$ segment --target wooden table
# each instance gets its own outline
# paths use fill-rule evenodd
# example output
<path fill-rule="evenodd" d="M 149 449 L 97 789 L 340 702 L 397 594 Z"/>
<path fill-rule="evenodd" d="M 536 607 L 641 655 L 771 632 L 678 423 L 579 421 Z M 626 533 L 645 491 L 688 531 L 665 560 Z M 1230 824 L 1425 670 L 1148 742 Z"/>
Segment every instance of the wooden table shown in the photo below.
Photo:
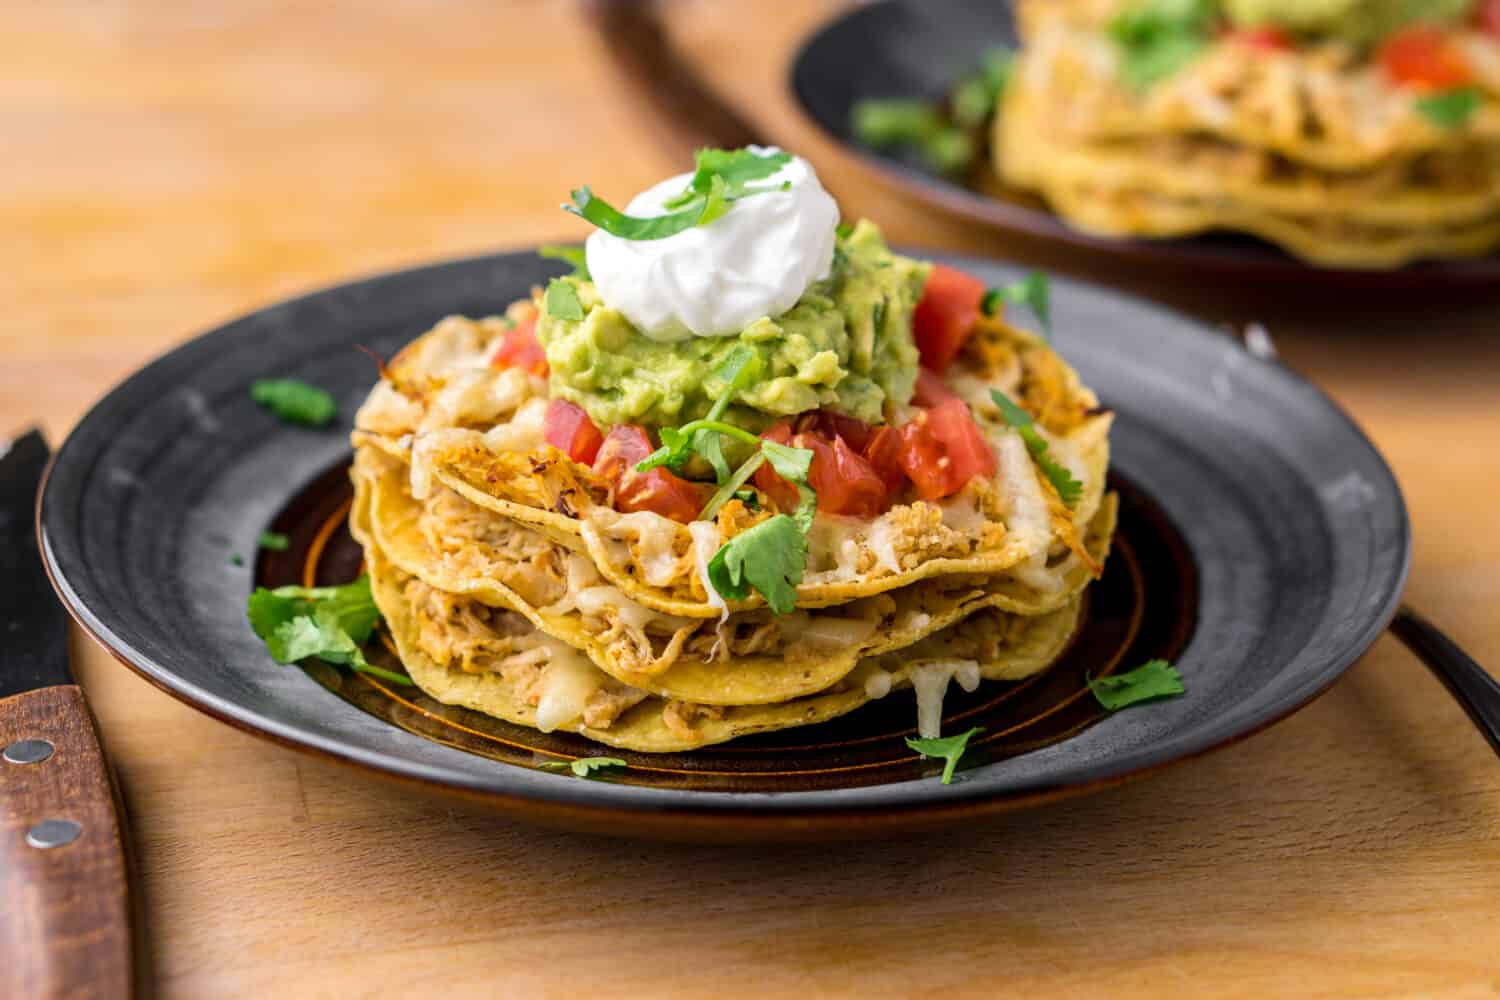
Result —
<path fill-rule="evenodd" d="M 900 842 L 733 850 L 633 844 L 544 832 L 407 798 L 220 725 L 164 696 L 80 639 L 74 658 L 120 772 L 142 861 L 156 980 L 169 996 L 562 995 L 1140 995 L 1490 996 L 1500 990 L 1500 765 L 1436 682 L 1391 639 L 1383 639 L 1334 691 L 1272 731 L 1144 782 L 930 838 Z M 569 185 L 587 181 L 621 198 L 678 168 L 619 89 L 586 23 L 571 3 L 102 3 L 0 7 L 0 280 L 0 430 L 39 418 L 56 440 L 111 383 L 191 334 L 274 299 L 366 271 L 580 233 L 556 207 Z M 1345 404 L 1390 458 L 1406 489 L 1417 537 L 1410 597 L 1482 661 L 1500 666 L 1500 535 L 1493 512 L 1500 481 L 1500 300 L 1466 306 L 1386 304 L 1350 318 L 1347 298 L 1315 312 L 1260 304 L 1286 357 Z M 676 2 L 669 21 L 692 57 L 768 134 L 813 158 L 849 214 L 880 218 L 895 241 L 1020 256 L 1164 293 L 1217 318 L 1250 318 L 1215 289 L 1185 289 L 959 227 L 878 187 L 799 119 L 781 85 L 794 42 L 834 5 Z"/>

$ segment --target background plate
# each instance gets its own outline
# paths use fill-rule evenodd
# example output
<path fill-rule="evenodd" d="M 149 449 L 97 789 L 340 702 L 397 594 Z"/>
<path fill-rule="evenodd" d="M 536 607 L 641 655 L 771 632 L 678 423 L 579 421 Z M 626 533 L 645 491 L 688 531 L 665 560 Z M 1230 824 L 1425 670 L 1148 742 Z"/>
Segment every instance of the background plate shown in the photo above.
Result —
<path fill-rule="evenodd" d="M 1172 268 L 1254 280 L 1360 288 L 1376 292 L 1492 286 L 1500 279 L 1500 254 L 1471 260 L 1423 262 L 1393 272 L 1311 267 L 1257 238 L 1228 234 L 1161 240 L 1112 238 L 1086 234 L 1067 225 L 1034 196 L 985 182 L 985 193 L 925 168 L 917 158 L 877 152 L 854 142 L 849 126 L 850 109 L 857 100 L 868 97 L 942 97 L 954 82 L 975 67 L 984 50 L 997 44 L 1017 45 L 1010 4 L 1004 0 L 888 0 L 851 9 L 813 34 L 793 59 L 790 85 L 805 114 L 848 152 L 907 194 L 979 223 L 1064 244 L 1101 250 Z"/>
<path fill-rule="evenodd" d="M 377 374 L 357 343 L 388 355 L 446 314 L 494 312 L 560 268 L 527 252 L 434 265 L 351 283 L 270 307 L 191 341 L 139 371 L 94 407 L 61 448 L 40 502 L 41 542 L 59 592 L 85 628 L 148 680 L 207 713 L 283 743 L 538 820 L 583 828 L 683 837 L 858 835 L 930 825 L 1116 781 L 1243 736 L 1308 702 L 1374 641 L 1394 610 L 1409 562 L 1409 534 L 1401 494 L 1384 462 L 1351 422 L 1314 387 L 1275 364 L 1255 359 L 1211 329 L 1140 301 L 1068 280 L 1054 283 L 1056 342 L 1119 417 L 1114 436 L 1115 469 L 1173 525 L 1197 570 L 1197 625 L 1179 659 L 1188 696 L 1108 717 L 1064 741 L 970 770 L 951 786 L 918 776 L 792 791 L 741 791 L 578 780 L 496 761 L 401 729 L 322 688 L 313 676 L 273 664 L 243 617 L 258 534 L 348 452 L 344 430 Z M 265 377 L 299 377 L 327 387 L 340 399 L 341 429 L 320 431 L 282 426 L 249 401 L 249 382 Z M 1020 275 L 994 262 L 948 258 L 993 285 Z"/>

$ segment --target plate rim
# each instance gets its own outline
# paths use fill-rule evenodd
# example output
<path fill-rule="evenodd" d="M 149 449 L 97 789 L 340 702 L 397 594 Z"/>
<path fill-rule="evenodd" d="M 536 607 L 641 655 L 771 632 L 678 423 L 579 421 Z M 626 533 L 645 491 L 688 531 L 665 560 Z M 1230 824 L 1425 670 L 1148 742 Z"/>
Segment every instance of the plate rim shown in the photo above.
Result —
<path fill-rule="evenodd" d="M 1400 554 L 1382 591 L 1382 600 L 1359 631 L 1345 642 L 1339 655 L 1268 711 L 1223 733 L 1201 737 L 1190 746 L 1162 755 L 1160 744 L 1137 751 L 1144 759 L 1124 770 L 1097 763 L 1090 774 L 1068 781 L 1045 781 L 998 791 L 966 782 L 933 787 L 914 800 L 910 781 L 862 789 L 869 801 L 856 804 L 826 802 L 829 790 L 747 793 L 645 787 L 613 782 L 557 780 L 536 788 L 506 788 L 389 752 L 354 746 L 239 706 L 185 679 L 119 637 L 74 588 L 52 545 L 48 513 L 61 503 L 54 493 L 55 475 L 103 408 L 129 391 L 132 384 L 185 351 L 199 349 L 211 338 L 233 336 L 236 325 L 269 309 L 286 308 L 333 293 L 423 271 L 499 262 L 536 253 L 532 247 L 435 260 L 325 285 L 235 316 L 156 355 L 105 392 L 78 421 L 49 463 L 36 502 L 36 525 L 46 573 L 60 600 L 77 624 L 115 659 L 159 689 L 208 716 L 273 743 L 373 775 L 480 802 L 501 811 L 546 824 L 691 839 L 720 835 L 735 840 L 799 833 L 833 835 L 868 832 L 872 821 L 894 831 L 922 829 L 1064 799 L 1119 785 L 1247 739 L 1306 707 L 1329 689 L 1380 638 L 1400 604 L 1413 559 L 1410 516 L 1398 481 L 1386 460 L 1349 414 L 1315 383 L 1277 361 L 1246 357 L 1314 395 L 1358 442 L 1385 482 L 1376 486 L 1393 501 Z M 1218 336 L 1204 322 L 1142 296 L 1071 276 L 1065 281 L 1191 324 L 1197 336 Z M 955 266 L 1017 267 L 1003 258 L 924 251 L 924 255 Z M 744 837 L 723 829 L 732 824 L 743 826 Z"/>

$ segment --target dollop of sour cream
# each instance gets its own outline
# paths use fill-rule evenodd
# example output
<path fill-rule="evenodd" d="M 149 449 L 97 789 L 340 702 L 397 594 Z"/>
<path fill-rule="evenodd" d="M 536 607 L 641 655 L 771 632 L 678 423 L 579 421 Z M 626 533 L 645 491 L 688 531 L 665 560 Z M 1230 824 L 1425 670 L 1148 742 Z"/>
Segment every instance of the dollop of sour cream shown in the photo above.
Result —
<path fill-rule="evenodd" d="M 793 156 L 776 174 L 749 186 L 769 190 L 738 199 L 721 218 L 663 239 L 633 242 L 597 229 L 586 241 L 587 264 L 603 302 L 622 313 L 643 335 L 658 341 L 733 335 L 760 317 L 777 315 L 791 308 L 813 282 L 828 277 L 832 264 L 839 209 L 806 160 Z M 685 173 L 659 183 L 635 197 L 624 210 L 627 215 L 651 217 L 668 213 L 664 203 L 684 190 L 693 174 Z M 750 147 L 760 156 L 780 152 L 772 147 Z"/>

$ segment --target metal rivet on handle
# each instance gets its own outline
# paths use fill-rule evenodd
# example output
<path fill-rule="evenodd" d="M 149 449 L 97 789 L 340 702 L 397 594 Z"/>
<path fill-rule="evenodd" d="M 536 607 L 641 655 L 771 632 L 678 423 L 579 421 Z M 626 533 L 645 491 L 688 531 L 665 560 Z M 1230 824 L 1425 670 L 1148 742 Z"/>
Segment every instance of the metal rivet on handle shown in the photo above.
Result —
<path fill-rule="evenodd" d="M 52 743 L 43 739 L 25 739 L 13 743 L 5 748 L 2 755 L 4 760 L 12 764 L 32 764 L 44 761 L 52 755 L 55 749 Z"/>
<path fill-rule="evenodd" d="M 26 841 L 31 847 L 42 849 L 61 847 L 71 843 L 81 835 L 81 826 L 72 820 L 47 819 L 36 824 L 27 832 Z"/>

